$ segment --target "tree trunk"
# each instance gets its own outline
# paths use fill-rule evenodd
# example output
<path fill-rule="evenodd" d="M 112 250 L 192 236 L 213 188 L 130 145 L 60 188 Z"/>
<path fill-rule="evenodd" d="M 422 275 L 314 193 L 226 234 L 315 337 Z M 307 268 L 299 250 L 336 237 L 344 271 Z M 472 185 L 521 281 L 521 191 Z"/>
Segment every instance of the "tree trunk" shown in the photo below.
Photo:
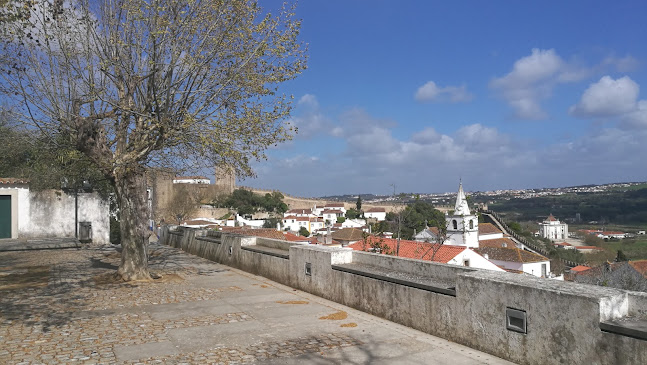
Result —
<path fill-rule="evenodd" d="M 128 173 L 116 179 L 115 187 L 117 199 L 119 205 L 120 221 L 121 243 L 122 247 L 121 262 L 118 273 L 124 281 L 139 280 L 151 280 L 148 268 L 148 241 L 150 234 L 147 226 L 149 217 L 147 201 L 146 179 L 143 171 Z"/>

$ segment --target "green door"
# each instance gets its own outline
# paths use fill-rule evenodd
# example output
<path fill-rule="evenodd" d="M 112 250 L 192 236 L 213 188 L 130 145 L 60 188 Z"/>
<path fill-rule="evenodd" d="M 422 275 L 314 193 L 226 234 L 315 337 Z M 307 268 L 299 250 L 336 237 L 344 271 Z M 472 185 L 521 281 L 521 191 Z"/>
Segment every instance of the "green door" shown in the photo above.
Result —
<path fill-rule="evenodd" d="M 11 238 L 11 195 L 0 195 L 0 238 Z"/>

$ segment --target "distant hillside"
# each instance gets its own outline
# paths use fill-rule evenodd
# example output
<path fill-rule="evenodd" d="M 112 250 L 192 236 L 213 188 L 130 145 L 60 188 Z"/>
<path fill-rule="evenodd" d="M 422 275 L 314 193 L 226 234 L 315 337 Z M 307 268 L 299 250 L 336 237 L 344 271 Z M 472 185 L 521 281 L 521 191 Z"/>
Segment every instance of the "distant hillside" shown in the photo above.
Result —
<path fill-rule="evenodd" d="M 539 221 L 551 213 L 560 219 L 573 222 L 578 212 L 583 223 L 594 221 L 601 223 L 630 224 L 638 224 L 647 225 L 647 190 L 644 186 L 638 189 L 621 191 L 614 190 L 592 193 L 587 192 L 575 193 L 553 196 L 547 196 L 524 199 L 501 200 L 490 205 L 490 209 L 505 214 L 518 221 L 534 220 Z"/>

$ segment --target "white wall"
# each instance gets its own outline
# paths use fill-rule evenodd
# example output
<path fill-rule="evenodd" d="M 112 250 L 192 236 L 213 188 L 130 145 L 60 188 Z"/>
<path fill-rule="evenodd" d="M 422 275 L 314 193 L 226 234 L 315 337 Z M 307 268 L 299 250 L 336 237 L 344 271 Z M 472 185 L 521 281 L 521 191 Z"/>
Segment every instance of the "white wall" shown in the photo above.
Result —
<path fill-rule="evenodd" d="M 448 264 L 464 266 L 465 260 L 469 260 L 469 267 L 498 271 L 505 271 L 493 263 L 485 259 L 484 257 L 469 249 L 466 249 L 448 262 Z"/>
<path fill-rule="evenodd" d="M 7 189 L 1 188 L 0 195 L 13 190 L 13 195 L 18 197 L 17 234 L 13 234 L 14 238 L 24 238 L 75 237 L 75 200 L 74 195 L 70 195 L 58 190 L 46 190 L 38 192 L 31 191 L 25 187 Z M 92 222 L 92 240 L 94 244 L 109 244 L 109 201 L 101 199 L 97 193 L 79 193 L 78 198 L 78 222 Z"/>

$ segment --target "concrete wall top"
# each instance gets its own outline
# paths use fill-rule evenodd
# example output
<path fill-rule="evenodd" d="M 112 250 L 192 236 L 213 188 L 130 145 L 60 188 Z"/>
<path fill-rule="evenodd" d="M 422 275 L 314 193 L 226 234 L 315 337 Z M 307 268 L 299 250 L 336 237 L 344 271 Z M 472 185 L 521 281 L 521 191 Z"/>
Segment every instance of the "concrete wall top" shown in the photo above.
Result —
<path fill-rule="evenodd" d="M 371 265 L 390 270 L 410 274 L 422 274 L 442 280 L 454 281 L 457 275 L 474 271 L 480 269 L 471 268 L 467 268 L 459 266 L 414 259 L 393 256 L 381 254 L 358 251 L 353 251 L 353 262 L 362 264 Z"/>

